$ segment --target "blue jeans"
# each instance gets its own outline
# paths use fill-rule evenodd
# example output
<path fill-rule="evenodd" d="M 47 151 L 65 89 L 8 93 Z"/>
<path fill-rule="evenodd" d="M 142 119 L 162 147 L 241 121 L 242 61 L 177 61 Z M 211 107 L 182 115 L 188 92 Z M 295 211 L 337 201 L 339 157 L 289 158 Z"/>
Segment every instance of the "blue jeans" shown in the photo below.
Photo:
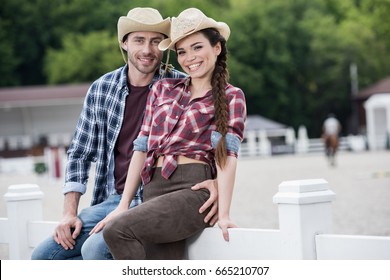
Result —
<path fill-rule="evenodd" d="M 73 249 L 65 250 L 61 245 L 56 243 L 53 237 L 49 237 L 38 245 L 33 251 L 31 259 L 36 260 L 85 260 L 109 260 L 113 258 L 103 238 L 102 230 L 99 232 L 90 236 L 89 233 L 97 223 L 103 219 L 112 211 L 116 208 L 119 203 L 122 195 L 111 195 L 102 203 L 83 209 L 78 216 L 82 222 L 83 226 L 79 235 L 76 239 L 76 243 Z M 135 198 L 131 203 L 130 208 L 138 205 L 138 204 Z"/>

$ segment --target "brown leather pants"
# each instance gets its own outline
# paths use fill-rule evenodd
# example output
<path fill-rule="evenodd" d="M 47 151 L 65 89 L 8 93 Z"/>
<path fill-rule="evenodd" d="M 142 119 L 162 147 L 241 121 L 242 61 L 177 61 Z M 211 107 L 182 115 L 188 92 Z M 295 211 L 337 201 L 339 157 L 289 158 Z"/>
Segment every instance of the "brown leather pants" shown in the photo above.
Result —
<path fill-rule="evenodd" d="M 135 260 L 148 259 L 184 259 L 185 239 L 209 226 L 203 221 L 208 211 L 199 215 L 199 209 L 209 197 L 209 192 L 205 189 L 195 191 L 191 190 L 192 186 L 205 180 L 212 178 L 210 166 L 202 164 L 193 163 L 179 165 L 168 181 L 161 176 L 161 168 L 156 168 L 151 182 L 144 187 L 144 202 L 140 205 L 129 210 L 108 223 L 104 229 L 103 236 L 112 254 L 115 259 L 131 259 Z"/>

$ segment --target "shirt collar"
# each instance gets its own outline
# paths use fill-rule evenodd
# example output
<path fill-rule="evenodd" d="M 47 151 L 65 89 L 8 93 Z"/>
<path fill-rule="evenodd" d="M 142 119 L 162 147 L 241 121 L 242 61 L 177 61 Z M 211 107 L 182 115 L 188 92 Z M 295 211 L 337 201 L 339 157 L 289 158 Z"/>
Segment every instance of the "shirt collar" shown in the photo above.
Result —
<path fill-rule="evenodd" d="M 127 78 L 128 68 L 128 64 L 125 64 L 122 70 L 120 81 L 120 88 L 127 88 L 128 83 Z M 153 84 L 157 81 L 161 79 L 163 74 L 164 74 L 162 70 L 163 68 L 163 64 L 161 64 L 159 68 L 156 71 L 149 85 L 149 88 L 152 88 Z"/>

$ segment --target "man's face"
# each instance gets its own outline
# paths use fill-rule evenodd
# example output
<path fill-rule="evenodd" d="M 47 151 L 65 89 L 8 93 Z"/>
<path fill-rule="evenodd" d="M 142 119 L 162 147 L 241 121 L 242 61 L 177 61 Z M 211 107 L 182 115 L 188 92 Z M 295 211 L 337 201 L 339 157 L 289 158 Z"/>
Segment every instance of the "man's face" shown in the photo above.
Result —
<path fill-rule="evenodd" d="M 126 41 L 123 44 L 123 48 L 128 52 L 129 67 L 133 67 L 137 69 L 140 73 L 147 74 L 154 73 L 161 62 L 163 56 L 163 52 L 158 49 L 159 43 L 165 38 L 163 34 L 155 32 L 131 32 L 127 37 Z"/>

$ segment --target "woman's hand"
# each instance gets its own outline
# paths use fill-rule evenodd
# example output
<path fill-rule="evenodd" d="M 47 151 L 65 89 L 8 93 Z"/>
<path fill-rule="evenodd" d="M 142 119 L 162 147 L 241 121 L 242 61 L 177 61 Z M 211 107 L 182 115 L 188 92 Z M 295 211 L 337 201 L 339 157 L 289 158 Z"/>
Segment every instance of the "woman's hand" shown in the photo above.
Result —
<path fill-rule="evenodd" d="M 94 228 L 90 231 L 89 235 L 91 235 L 100 231 L 104 228 L 107 223 L 127 210 L 128 209 L 124 208 L 117 207 L 117 208 L 107 215 L 103 220 L 96 224 Z"/>
<path fill-rule="evenodd" d="M 221 228 L 224 240 L 227 241 L 229 241 L 229 237 L 228 228 L 237 228 L 237 225 L 228 218 L 222 219 L 220 218 L 218 222 L 218 226 Z"/>
<path fill-rule="evenodd" d="M 205 211 L 211 206 L 210 210 L 206 216 L 204 220 L 205 223 L 209 223 L 212 226 L 214 226 L 218 220 L 218 191 L 217 180 L 207 180 L 193 186 L 192 189 L 193 190 L 207 189 L 209 191 L 210 195 L 209 199 L 203 204 L 199 210 L 199 213 L 203 213 Z"/>

